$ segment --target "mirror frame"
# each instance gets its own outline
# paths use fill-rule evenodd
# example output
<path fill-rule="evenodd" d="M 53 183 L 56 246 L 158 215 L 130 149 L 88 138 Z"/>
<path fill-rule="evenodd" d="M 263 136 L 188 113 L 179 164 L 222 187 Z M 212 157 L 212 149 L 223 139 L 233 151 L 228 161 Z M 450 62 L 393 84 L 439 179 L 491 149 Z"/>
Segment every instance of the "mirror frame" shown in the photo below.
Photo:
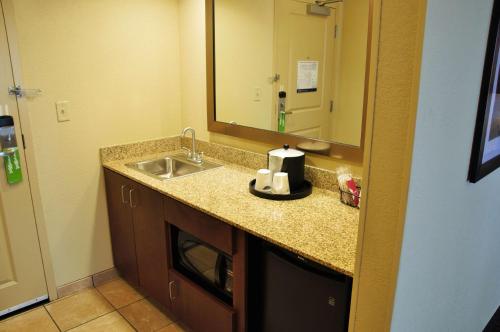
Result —
<path fill-rule="evenodd" d="M 363 106 L 362 129 L 360 143 L 360 147 L 316 139 L 303 137 L 295 135 L 278 132 L 222 122 L 216 120 L 215 69 L 215 51 L 214 4 L 214 0 L 205 0 L 206 32 L 206 62 L 207 96 L 207 119 L 208 131 L 222 134 L 266 143 L 276 145 L 288 144 L 295 147 L 301 143 L 309 142 L 313 143 L 318 142 L 325 143 L 330 147 L 320 152 L 302 149 L 305 152 L 326 155 L 332 158 L 341 159 L 352 162 L 361 164 L 363 161 L 363 156 L 365 145 L 365 134 L 370 82 L 372 46 L 373 10 L 373 0 L 368 0 L 369 6 L 369 14 L 366 63 L 365 76 L 365 86 Z"/>

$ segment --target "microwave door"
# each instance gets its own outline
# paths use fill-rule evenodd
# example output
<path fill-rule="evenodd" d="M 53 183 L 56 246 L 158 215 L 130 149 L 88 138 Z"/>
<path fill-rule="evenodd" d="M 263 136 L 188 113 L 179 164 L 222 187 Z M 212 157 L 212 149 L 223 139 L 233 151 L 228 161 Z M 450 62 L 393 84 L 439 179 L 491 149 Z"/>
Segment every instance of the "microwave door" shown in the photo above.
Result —
<path fill-rule="evenodd" d="M 183 265 L 192 272 L 201 277 L 211 282 L 215 283 L 218 275 L 216 268 L 218 260 L 218 253 L 201 243 L 196 241 L 187 240 L 182 243 L 182 248 L 179 252 L 181 259 Z"/>
<path fill-rule="evenodd" d="M 201 270 L 200 272 L 195 265 L 194 265 L 189 257 L 189 253 L 196 249 L 199 245 L 200 244 L 193 241 L 185 241 L 181 243 L 179 243 L 179 247 L 178 251 L 180 258 L 180 260 L 185 267 L 192 271 L 196 273 L 201 274 Z"/>

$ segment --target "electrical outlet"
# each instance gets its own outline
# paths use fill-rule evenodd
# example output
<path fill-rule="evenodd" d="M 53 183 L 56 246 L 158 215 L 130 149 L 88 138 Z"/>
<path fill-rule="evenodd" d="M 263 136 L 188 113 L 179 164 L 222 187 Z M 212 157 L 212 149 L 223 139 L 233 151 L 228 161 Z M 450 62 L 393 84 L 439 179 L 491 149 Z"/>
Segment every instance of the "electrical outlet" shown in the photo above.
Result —
<path fill-rule="evenodd" d="M 56 104 L 57 122 L 63 122 L 70 121 L 70 118 L 69 101 L 57 101 Z"/>
<path fill-rule="evenodd" d="M 260 102 L 262 98 L 262 89 L 259 87 L 255 87 L 254 90 L 253 97 L 253 101 Z"/>

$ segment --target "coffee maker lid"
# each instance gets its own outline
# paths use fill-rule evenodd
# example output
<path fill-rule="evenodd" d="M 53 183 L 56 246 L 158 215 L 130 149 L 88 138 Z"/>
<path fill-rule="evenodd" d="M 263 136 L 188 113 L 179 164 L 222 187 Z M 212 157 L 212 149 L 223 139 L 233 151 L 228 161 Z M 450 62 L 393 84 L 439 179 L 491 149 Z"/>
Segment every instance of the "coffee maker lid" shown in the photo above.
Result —
<path fill-rule="evenodd" d="M 269 151 L 268 154 L 271 156 L 283 158 L 296 157 L 301 157 L 305 155 L 304 152 L 295 149 L 291 149 L 288 144 L 285 144 L 282 148 Z"/>

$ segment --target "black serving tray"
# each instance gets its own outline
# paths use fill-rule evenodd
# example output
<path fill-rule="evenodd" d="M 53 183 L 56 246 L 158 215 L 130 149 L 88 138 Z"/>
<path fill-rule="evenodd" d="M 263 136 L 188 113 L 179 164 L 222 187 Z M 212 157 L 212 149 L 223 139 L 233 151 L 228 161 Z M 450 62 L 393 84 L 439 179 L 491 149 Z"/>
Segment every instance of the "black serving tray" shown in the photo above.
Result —
<path fill-rule="evenodd" d="M 294 190 L 288 195 L 278 195 L 270 193 L 262 192 L 255 189 L 256 178 L 249 182 L 249 189 L 250 193 L 258 197 L 271 200 L 276 200 L 280 201 L 287 200 L 294 200 L 304 198 L 308 196 L 312 193 L 312 185 L 309 181 L 305 180 L 303 185 L 301 188 Z"/>

